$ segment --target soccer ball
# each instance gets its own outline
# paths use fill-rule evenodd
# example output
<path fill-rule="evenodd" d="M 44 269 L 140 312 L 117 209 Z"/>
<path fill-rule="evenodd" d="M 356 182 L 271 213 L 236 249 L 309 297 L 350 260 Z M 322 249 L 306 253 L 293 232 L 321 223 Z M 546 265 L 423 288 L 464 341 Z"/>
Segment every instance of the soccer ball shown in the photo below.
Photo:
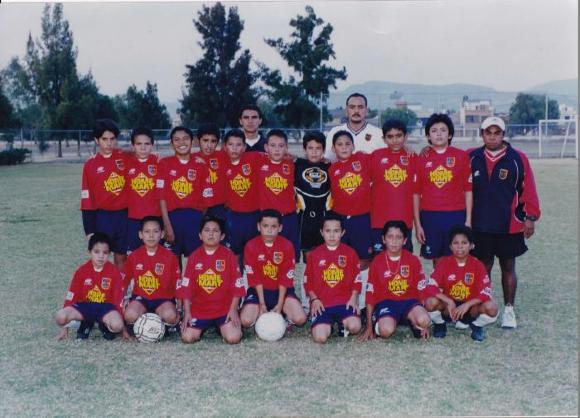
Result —
<path fill-rule="evenodd" d="M 280 340 L 284 336 L 286 329 L 286 322 L 281 314 L 274 312 L 268 312 L 261 315 L 258 319 L 255 326 L 255 330 L 259 338 L 262 340 L 270 342 Z"/>
<path fill-rule="evenodd" d="M 159 316 L 153 313 L 147 313 L 140 316 L 134 324 L 133 328 L 135 337 L 141 342 L 157 342 L 161 340 L 165 333 L 165 325 Z"/>

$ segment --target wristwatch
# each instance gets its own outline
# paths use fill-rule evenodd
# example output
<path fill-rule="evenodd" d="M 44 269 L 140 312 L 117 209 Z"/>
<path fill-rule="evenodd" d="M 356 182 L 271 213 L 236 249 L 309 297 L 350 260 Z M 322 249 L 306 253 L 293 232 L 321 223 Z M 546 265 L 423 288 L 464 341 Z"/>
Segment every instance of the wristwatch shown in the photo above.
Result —
<path fill-rule="evenodd" d="M 538 218 L 535 216 L 527 216 L 526 214 L 525 220 L 529 220 L 533 222 L 536 222 Z"/>

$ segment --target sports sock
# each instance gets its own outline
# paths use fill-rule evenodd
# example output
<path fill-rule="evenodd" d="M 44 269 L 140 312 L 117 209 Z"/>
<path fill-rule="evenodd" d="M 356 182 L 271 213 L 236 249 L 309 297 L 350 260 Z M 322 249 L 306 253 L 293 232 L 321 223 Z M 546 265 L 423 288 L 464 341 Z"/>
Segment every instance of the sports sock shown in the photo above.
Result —
<path fill-rule="evenodd" d="M 366 291 L 366 287 L 368 280 L 368 276 L 369 270 L 368 268 L 365 270 L 361 271 L 360 276 L 361 276 L 362 284 L 362 291 L 358 298 L 359 300 L 359 309 L 361 309 L 365 308 Z"/>
<path fill-rule="evenodd" d="M 486 314 L 481 314 L 473 321 L 473 325 L 475 325 L 481 327 L 488 325 L 496 321 L 498 317 L 498 315 L 497 314 L 494 318 Z"/>
<path fill-rule="evenodd" d="M 441 324 L 445 323 L 440 311 L 434 311 L 432 312 L 428 312 L 432 322 L 435 324 Z"/>

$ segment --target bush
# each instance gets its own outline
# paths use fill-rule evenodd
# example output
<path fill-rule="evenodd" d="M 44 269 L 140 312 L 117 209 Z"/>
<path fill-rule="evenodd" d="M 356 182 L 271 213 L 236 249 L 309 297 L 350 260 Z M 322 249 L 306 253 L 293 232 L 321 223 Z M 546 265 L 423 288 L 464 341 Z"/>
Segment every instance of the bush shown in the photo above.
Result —
<path fill-rule="evenodd" d="M 23 163 L 26 159 L 31 153 L 30 149 L 25 148 L 21 149 L 14 149 L 13 149 L 0 152 L 0 165 L 14 165 L 18 164 Z"/>

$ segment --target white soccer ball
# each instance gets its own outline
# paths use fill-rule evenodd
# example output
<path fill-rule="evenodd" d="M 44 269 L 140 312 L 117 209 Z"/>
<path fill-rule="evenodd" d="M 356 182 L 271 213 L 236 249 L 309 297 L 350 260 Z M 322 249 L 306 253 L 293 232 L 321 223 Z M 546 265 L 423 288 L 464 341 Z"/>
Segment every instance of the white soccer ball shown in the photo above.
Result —
<path fill-rule="evenodd" d="M 274 312 L 268 312 L 261 315 L 258 319 L 255 325 L 255 330 L 259 338 L 262 340 L 270 342 L 280 340 L 284 336 L 286 329 L 286 322 L 281 314 Z"/>
<path fill-rule="evenodd" d="M 135 337 L 141 342 L 157 342 L 161 340 L 165 333 L 165 325 L 159 316 L 153 313 L 147 313 L 140 316 L 134 324 L 133 328 Z"/>

